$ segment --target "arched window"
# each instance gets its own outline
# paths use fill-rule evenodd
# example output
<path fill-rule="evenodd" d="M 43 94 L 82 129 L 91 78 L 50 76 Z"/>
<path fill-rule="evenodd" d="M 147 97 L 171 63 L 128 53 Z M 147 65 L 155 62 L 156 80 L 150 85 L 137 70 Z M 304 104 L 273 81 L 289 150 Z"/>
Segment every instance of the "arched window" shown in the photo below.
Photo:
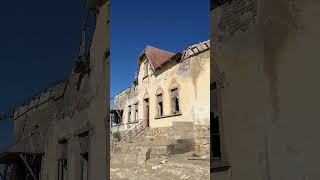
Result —
<path fill-rule="evenodd" d="M 170 97 L 171 113 L 174 114 L 179 114 L 181 113 L 180 100 L 179 92 L 180 90 L 180 86 L 177 82 L 176 80 L 172 80 L 172 82 L 170 84 L 169 89 Z"/>
<path fill-rule="evenodd" d="M 161 88 L 159 87 L 156 92 L 156 97 L 157 107 L 156 112 L 157 110 L 157 115 L 158 117 L 162 117 L 164 115 L 163 108 L 163 92 Z"/>

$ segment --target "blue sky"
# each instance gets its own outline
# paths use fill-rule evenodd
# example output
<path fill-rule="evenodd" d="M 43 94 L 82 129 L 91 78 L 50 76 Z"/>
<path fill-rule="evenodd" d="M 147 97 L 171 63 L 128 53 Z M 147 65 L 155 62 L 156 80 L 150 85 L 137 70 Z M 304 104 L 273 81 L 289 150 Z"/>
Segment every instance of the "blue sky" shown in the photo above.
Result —
<path fill-rule="evenodd" d="M 5 112 L 13 105 L 18 104 L 27 99 L 56 80 L 64 79 L 71 71 L 74 57 L 79 44 L 80 30 L 83 13 L 83 5 L 82 1 L 76 0 L 58 0 L 46 2 L 38 0 L 32 1 L 6 1 L 1 4 L 0 9 L 0 20 L 1 24 L 0 35 L 0 60 L 1 64 L 0 79 L 0 112 Z M 0 122 L 0 150 L 12 143 L 13 125 L 12 119 L 4 122 Z"/>
<path fill-rule="evenodd" d="M 210 18 L 209 14 L 210 4 L 210 0 L 200 0 L 196 1 L 188 0 L 164 0 L 160 1 L 148 0 L 137 0 L 133 1 L 123 0 L 111 0 L 111 8 L 110 19 L 111 31 L 110 80 L 110 89 L 111 97 L 115 95 L 128 86 L 133 82 L 134 73 L 138 69 L 136 62 L 138 56 L 146 45 L 149 45 L 173 52 L 178 52 L 195 43 L 208 40 L 210 36 Z"/>
<path fill-rule="evenodd" d="M 0 60 L 1 64 L 0 79 L 0 112 L 5 112 L 11 107 L 20 103 L 27 99 L 56 80 L 64 79 L 71 71 L 73 60 L 78 47 L 83 13 L 83 3 L 76 0 L 55 0 L 48 3 L 38 0 L 32 1 L 6 1 L 0 5 L 0 21 L 2 25 L 0 31 Z M 111 82 L 110 87 L 111 97 L 131 84 L 137 67 L 136 60 L 138 55 L 146 45 L 150 45 L 174 52 L 180 51 L 192 44 L 209 39 L 210 35 L 209 22 L 209 0 L 200 0 L 196 1 L 186 0 L 164 0 L 160 1 L 146 0 L 127 1 L 121 0 L 111 0 L 111 14 L 110 18 L 111 32 L 111 67 L 110 76 Z M 0 150 L 12 143 L 13 139 L 13 124 L 12 120 L 0 122 Z"/>

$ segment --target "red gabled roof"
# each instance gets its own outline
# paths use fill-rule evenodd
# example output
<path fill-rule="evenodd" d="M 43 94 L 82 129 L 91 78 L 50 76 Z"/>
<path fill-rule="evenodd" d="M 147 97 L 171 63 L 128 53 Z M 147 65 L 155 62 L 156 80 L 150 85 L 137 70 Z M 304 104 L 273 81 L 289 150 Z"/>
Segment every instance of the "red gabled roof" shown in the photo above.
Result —
<path fill-rule="evenodd" d="M 144 50 L 139 57 L 139 59 L 138 63 L 140 64 L 140 58 L 145 54 L 147 58 L 151 64 L 154 69 L 156 69 L 162 65 L 164 63 L 170 59 L 175 53 L 174 53 L 157 48 L 150 46 L 146 46 Z"/>

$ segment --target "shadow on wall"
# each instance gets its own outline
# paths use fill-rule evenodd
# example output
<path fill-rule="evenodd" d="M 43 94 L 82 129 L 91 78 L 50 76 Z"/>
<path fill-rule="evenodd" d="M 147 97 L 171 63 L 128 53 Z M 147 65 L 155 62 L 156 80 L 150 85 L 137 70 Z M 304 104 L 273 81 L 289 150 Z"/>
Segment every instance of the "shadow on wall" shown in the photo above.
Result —
<path fill-rule="evenodd" d="M 175 143 L 168 145 L 168 153 L 172 155 L 175 154 L 181 154 L 189 152 L 195 150 L 194 145 L 194 140 L 192 139 L 181 139 L 177 140 L 177 143 Z"/>

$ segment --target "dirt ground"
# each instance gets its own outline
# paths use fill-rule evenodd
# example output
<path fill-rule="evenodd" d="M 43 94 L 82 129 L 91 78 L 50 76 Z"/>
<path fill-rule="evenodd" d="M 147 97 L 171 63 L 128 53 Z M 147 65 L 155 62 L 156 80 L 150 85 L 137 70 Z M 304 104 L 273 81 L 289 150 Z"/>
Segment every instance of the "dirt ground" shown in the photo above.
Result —
<path fill-rule="evenodd" d="M 119 162 L 121 161 L 113 160 L 111 162 L 111 167 L 110 172 L 112 180 L 177 180 L 181 179 L 186 180 L 205 180 L 210 179 L 210 163 L 208 157 L 198 158 L 193 158 L 191 153 L 176 155 L 164 158 L 155 158 L 147 160 L 144 164 L 140 165 L 136 164 L 126 164 Z"/>

